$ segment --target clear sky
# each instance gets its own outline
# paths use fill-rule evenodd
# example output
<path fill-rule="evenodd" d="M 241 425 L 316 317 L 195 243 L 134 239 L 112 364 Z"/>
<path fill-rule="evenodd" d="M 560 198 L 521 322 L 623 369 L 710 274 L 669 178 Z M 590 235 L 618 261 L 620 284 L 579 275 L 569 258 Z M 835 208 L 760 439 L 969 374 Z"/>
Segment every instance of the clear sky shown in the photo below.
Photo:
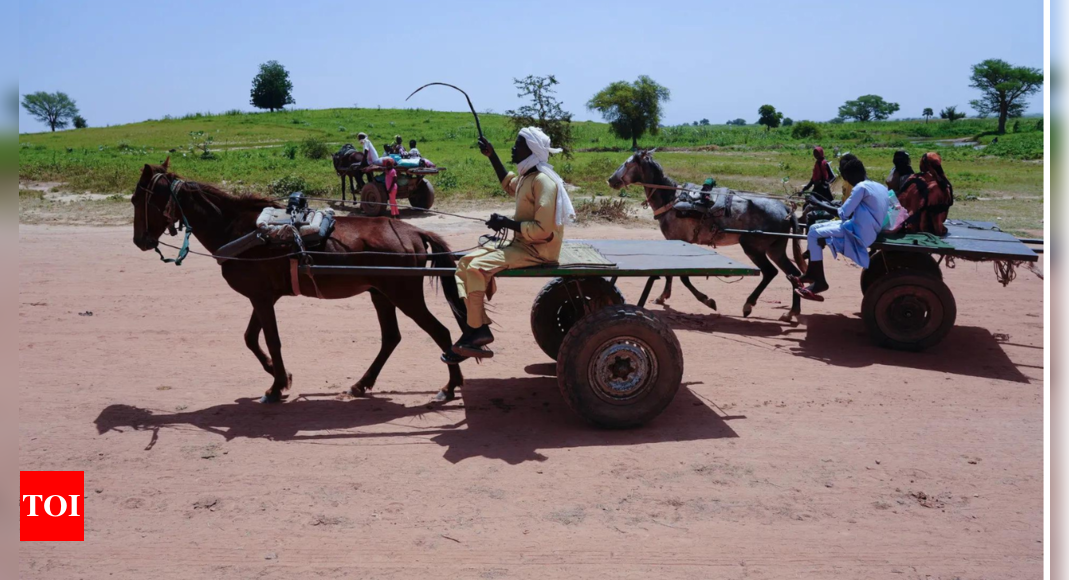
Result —
<path fill-rule="evenodd" d="M 577 119 L 597 119 L 584 105 L 594 93 L 611 82 L 647 74 L 672 91 L 663 123 L 676 124 L 707 118 L 717 124 L 739 117 L 754 122 L 759 105 L 770 103 L 794 119 L 830 120 L 844 101 L 871 92 L 902 105 L 898 116 L 918 117 L 924 107 L 965 107 L 978 93 L 967 86 L 971 65 L 990 57 L 1021 65 L 1043 67 L 1043 4 L 1041 0 L 913 0 L 886 2 L 824 0 L 676 1 L 582 0 L 516 3 L 507 1 L 277 2 L 272 0 L 151 2 L 109 0 L 69 2 L 38 0 L 18 2 L 18 80 L 20 93 L 62 90 L 72 96 L 91 125 L 119 124 L 199 111 L 250 110 L 249 86 L 259 64 L 274 58 L 290 71 L 298 108 L 405 106 L 404 99 L 415 87 L 430 81 L 452 82 L 468 90 L 478 110 L 500 112 L 520 105 L 510 80 L 530 74 L 555 74 L 561 83 L 558 96 Z M 420 92 L 407 106 L 464 111 L 462 96 L 444 89 Z M 47 130 L 20 110 L 19 131 L 32 132 Z M 1029 112 L 1042 112 L 1042 92 L 1033 98 Z"/>

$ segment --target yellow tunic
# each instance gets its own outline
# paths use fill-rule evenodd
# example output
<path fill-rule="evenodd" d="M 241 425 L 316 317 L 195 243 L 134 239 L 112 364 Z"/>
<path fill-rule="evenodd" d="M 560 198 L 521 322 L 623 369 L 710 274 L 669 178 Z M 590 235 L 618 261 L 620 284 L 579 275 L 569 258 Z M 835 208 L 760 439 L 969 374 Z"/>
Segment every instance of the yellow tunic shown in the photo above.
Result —
<path fill-rule="evenodd" d="M 556 183 L 543 173 L 537 172 L 521 179 L 511 172 L 502 181 L 503 190 L 516 198 L 514 219 L 522 224 L 511 245 L 500 249 L 486 247 L 475 250 L 458 261 L 456 276 L 461 296 L 466 297 L 471 292 L 484 292 L 489 299 L 494 291 L 493 275 L 505 269 L 525 267 L 558 261 L 564 235 L 564 226 L 555 224 L 557 189 Z"/>

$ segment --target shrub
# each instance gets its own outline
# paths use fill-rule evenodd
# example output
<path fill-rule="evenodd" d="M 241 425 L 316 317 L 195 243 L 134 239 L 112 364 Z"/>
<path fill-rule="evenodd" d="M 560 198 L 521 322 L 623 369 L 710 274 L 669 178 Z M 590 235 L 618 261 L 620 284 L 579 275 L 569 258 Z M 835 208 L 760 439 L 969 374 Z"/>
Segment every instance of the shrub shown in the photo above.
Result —
<path fill-rule="evenodd" d="M 319 139 L 314 137 L 310 137 L 301 144 L 301 150 L 304 156 L 310 159 L 317 160 L 324 159 L 331 155 L 327 144 Z"/>
<path fill-rule="evenodd" d="M 619 199 L 604 198 L 600 199 L 581 200 L 575 207 L 576 213 L 576 221 L 582 223 L 596 221 L 618 222 L 630 219 L 632 210 L 626 199 Z"/>
<path fill-rule="evenodd" d="M 303 177 L 291 174 L 280 178 L 270 183 L 269 190 L 272 194 L 278 197 L 285 197 L 292 193 L 299 191 L 307 193 L 310 188 L 308 184 Z"/>
<path fill-rule="evenodd" d="M 282 153 L 283 157 L 292 160 L 296 158 L 299 148 L 297 144 L 289 143 L 284 146 Z"/>
<path fill-rule="evenodd" d="M 791 136 L 796 139 L 812 139 L 819 138 L 820 134 L 819 126 L 815 122 L 809 121 L 799 121 L 792 126 L 791 132 Z"/>
<path fill-rule="evenodd" d="M 73 116 L 73 124 L 75 129 L 83 129 L 88 127 L 87 121 L 84 117 L 80 115 Z"/>

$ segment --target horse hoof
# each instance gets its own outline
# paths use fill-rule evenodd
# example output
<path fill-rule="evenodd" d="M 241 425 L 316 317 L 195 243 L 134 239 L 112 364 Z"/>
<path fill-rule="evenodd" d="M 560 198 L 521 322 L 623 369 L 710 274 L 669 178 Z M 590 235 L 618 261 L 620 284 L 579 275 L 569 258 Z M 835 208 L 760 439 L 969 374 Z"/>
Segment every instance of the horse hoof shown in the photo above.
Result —
<path fill-rule="evenodd" d="M 703 301 L 705 305 L 715 311 L 717 310 L 717 306 L 715 300 L 711 299 L 707 299 Z"/>
<path fill-rule="evenodd" d="M 667 299 L 663 297 L 659 297 L 655 299 L 654 299 L 653 303 L 657 305 L 663 305 L 666 303 Z"/>
<path fill-rule="evenodd" d="M 444 390 L 438 392 L 433 399 L 433 402 L 438 403 L 443 403 L 451 401 L 455 399 L 455 394 L 452 390 L 444 391 Z"/>
<path fill-rule="evenodd" d="M 282 401 L 281 394 L 267 393 L 262 396 L 258 401 L 262 404 L 276 404 Z"/>
<path fill-rule="evenodd" d="M 360 383 L 353 385 L 350 389 L 350 394 L 354 397 L 362 397 L 366 395 L 366 392 L 372 387 L 366 387 Z"/>

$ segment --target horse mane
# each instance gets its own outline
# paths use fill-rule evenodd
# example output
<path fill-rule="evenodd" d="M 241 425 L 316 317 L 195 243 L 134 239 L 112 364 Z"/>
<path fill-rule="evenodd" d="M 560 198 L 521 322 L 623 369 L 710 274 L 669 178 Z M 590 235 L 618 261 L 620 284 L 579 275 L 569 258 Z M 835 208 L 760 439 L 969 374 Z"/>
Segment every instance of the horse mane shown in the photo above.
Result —
<path fill-rule="evenodd" d="M 279 201 L 269 197 L 253 193 L 230 193 L 212 184 L 199 182 L 188 181 L 176 174 L 168 172 L 167 177 L 171 180 L 181 180 L 185 182 L 188 191 L 200 194 L 213 204 L 218 206 L 223 205 L 231 208 L 235 211 L 260 211 L 267 207 L 277 208 L 282 207 Z"/>
<path fill-rule="evenodd" d="M 654 184 L 675 187 L 676 183 L 672 179 L 667 177 L 662 167 L 652 156 L 652 154 L 647 154 L 642 157 L 643 161 L 647 162 L 646 166 L 649 170 L 651 175 L 651 180 Z M 662 205 L 670 202 L 676 195 L 676 191 L 666 190 L 657 190 L 653 195 L 657 196 Z"/>

